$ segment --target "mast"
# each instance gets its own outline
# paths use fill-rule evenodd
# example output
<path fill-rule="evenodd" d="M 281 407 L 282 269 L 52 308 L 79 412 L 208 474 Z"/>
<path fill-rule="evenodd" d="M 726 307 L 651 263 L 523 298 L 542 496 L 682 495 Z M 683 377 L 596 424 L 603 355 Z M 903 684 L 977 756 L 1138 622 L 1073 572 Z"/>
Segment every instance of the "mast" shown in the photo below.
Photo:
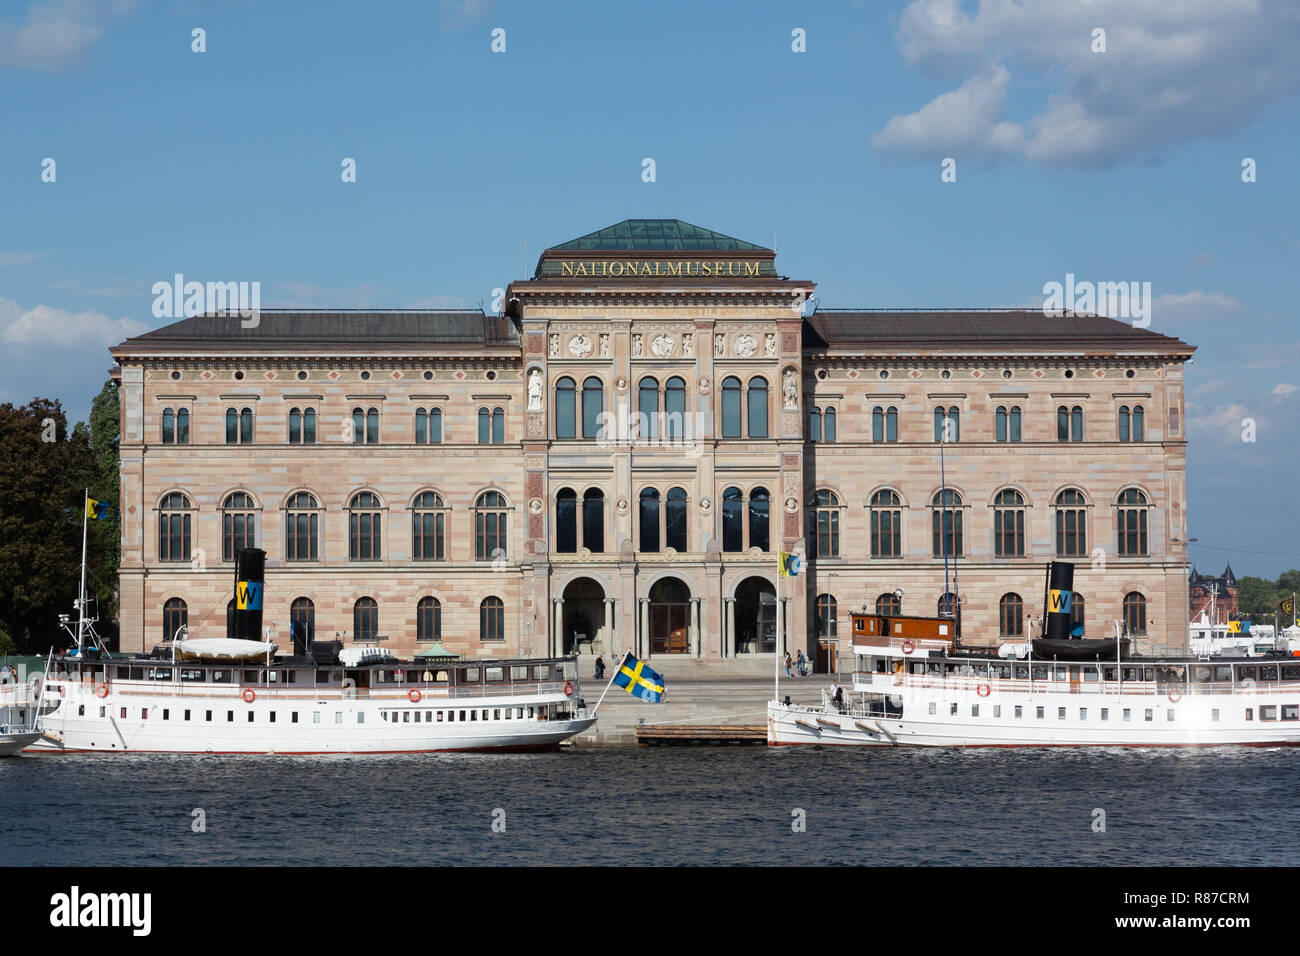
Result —
<path fill-rule="evenodd" d="M 79 657 L 83 651 L 85 624 L 87 534 L 89 505 L 88 488 L 83 491 L 83 507 L 82 511 L 83 523 L 83 533 L 80 582 L 78 604 L 77 647 Z"/>

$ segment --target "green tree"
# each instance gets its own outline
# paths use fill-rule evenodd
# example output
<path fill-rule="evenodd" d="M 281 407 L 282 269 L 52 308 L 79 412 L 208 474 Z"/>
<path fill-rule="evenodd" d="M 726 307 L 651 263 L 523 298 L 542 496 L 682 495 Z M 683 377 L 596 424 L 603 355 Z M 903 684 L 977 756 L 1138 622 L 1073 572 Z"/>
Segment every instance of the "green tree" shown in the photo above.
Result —
<path fill-rule="evenodd" d="M 1250 576 L 1243 576 L 1238 579 L 1239 591 L 1238 599 L 1241 614 L 1245 616 L 1270 616 L 1277 607 L 1276 587 L 1274 583 L 1262 578 Z"/>

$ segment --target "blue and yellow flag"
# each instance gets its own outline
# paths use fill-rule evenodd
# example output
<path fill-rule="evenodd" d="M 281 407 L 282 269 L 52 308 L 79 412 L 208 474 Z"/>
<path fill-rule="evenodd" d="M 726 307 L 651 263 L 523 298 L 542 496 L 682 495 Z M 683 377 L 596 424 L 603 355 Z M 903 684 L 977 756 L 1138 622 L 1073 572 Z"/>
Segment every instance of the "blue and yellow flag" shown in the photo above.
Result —
<path fill-rule="evenodd" d="M 802 559 L 797 555 L 779 551 L 780 577 L 797 576 L 802 570 Z"/>
<path fill-rule="evenodd" d="M 665 690 L 662 676 L 629 653 L 624 658 L 614 679 L 614 684 L 624 689 L 630 694 L 648 702 L 659 703 Z"/>
<path fill-rule="evenodd" d="M 100 520 L 108 517 L 110 507 L 108 503 L 99 501 L 94 499 L 87 499 L 86 508 L 86 518 L 93 520 Z"/>

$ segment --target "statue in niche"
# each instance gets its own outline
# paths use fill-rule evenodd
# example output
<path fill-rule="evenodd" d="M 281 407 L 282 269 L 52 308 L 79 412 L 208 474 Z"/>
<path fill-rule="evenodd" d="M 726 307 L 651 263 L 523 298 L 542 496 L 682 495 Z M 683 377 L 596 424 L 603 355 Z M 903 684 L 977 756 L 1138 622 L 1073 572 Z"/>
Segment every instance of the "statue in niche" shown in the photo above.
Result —
<path fill-rule="evenodd" d="M 798 409 L 798 392 L 797 373 L 792 369 L 787 369 L 784 374 L 783 387 L 784 409 Z"/>
<path fill-rule="evenodd" d="M 549 357 L 559 357 L 559 334 L 551 334 L 549 337 Z"/>
<path fill-rule="evenodd" d="M 533 411 L 542 410 L 543 376 L 541 370 L 534 368 L 530 374 L 528 384 L 528 410 Z"/>
<path fill-rule="evenodd" d="M 715 334 L 715 357 L 723 357 L 725 353 L 725 337 L 721 334 Z"/>
<path fill-rule="evenodd" d="M 608 333 L 602 333 L 599 339 L 600 357 L 610 357 L 610 337 Z"/>
<path fill-rule="evenodd" d="M 683 355 L 686 357 L 694 357 L 693 346 L 693 336 L 690 332 L 683 335 Z"/>
<path fill-rule="evenodd" d="M 642 336 L 639 334 L 634 334 L 632 340 L 632 357 L 642 357 Z"/>
<path fill-rule="evenodd" d="M 777 348 L 776 335 L 773 333 L 767 333 L 765 336 L 765 341 L 766 357 L 777 357 Z"/>

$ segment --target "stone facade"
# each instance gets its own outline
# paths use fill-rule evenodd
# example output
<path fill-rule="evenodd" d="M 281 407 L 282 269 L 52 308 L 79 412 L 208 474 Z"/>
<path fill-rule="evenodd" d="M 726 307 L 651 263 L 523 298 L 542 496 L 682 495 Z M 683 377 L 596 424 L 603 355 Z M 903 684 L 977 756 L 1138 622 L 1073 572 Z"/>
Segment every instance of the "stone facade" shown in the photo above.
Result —
<path fill-rule="evenodd" d="M 510 285 L 506 313 L 263 313 L 256 328 L 241 328 L 237 317 L 198 316 L 116 346 L 122 401 L 121 647 L 146 650 L 163 638 L 165 603 L 180 598 L 192 635 L 222 636 L 234 565 L 222 557 L 223 504 L 240 491 L 251 498 L 256 544 L 268 553 L 265 625 L 286 645 L 291 601 L 311 600 L 317 638 L 353 639 L 355 602 L 368 597 L 378 604 L 378 631 L 399 654 L 416 652 L 419 599 L 439 600 L 442 643 L 470 657 L 565 652 L 580 634 L 596 642 L 579 649 L 733 663 L 739 672 L 773 666 L 755 621 L 758 593 L 780 586 L 785 644 L 827 667 L 848 654 L 848 612 L 902 589 L 902 612 L 933 615 L 945 590 L 960 594 L 965 643 L 997 644 L 1003 595 L 1019 594 L 1025 618 L 1042 614 L 1044 564 L 1057 555 L 1055 502 L 1065 489 L 1081 491 L 1085 536 L 1075 578 L 1090 634 L 1100 636 L 1125 617 L 1125 595 L 1142 595 L 1144 616 L 1138 648 L 1182 646 L 1188 625 L 1182 365 L 1191 347 L 1102 318 L 1081 324 L 1063 345 L 1056 321 L 1039 313 L 803 313 L 815 285 L 774 276 L 772 252 L 677 252 L 693 262 L 742 256 L 763 260 L 763 273 L 734 279 L 714 260 L 709 278 L 574 277 L 562 252 L 547 250 L 535 278 Z M 426 491 L 443 501 L 444 557 L 425 561 L 413 557 L 412 508 Z M 933 553 L 933 499 L 945 484 L 961 498 L 962 553 L 948 562 Z M 290 560 L 286 526 L 292 495 L 310 493 L 319 527 L 317 560 Z M 350 555 L 350 504 L 367 492 L 378 499 L 378 558 Z M 1008 490 L 1021 498 L 1023 556 L 996 556 L 994 503 Z M 872 554 L 872 500 L 882 490 L 898 496 L 899 552 Z M 491 492 L 504 499 L 504 553 L 482 551 L 477 506 Z M 1147 522 L 1141 554 L 1123 555 L 1118 538 L 1122 510 Z M 441 412 L 441 442 L 416 442 L 416 409 Z M 316 414 L 316 442 L 290 442 L 290 410 Z M 777 581 L 777 548 L 806 554 L 805 574 Z M 934 409 L 957 409 L 958 432 L 942 448 L 935 439 Z M 1119 416 L 1140 405 L 1146 414 L 1141 440 L 1121 440 Z M 1083 434 L 1058 441 L 1058 408 L 1081 409 Z M 998 440 L 998 407 L 1019 409 L 1020 441 Z M 163 441 L 167 411 L 188 413 L 188 442 Z M 971 317 L 994 324 L 992 338 L 954 336 L 956 323 Z M 159 523 L 179 510 L 190 538 L 160 541 Z M 599 436 L 584 437 L 584 396 L 600 409 Z M 238 443 L 238 415 L 251 410 L 251 442 Z M 819 519 L 838 536 L 820 547 L 810 532 Z M 378 441 L 356 441 L 374 408 Z M 236 443 L 225 440 L 229 409 L 236 410 Z M 1140 491 L 1142 504 L 1124 510 L 1120 494 Z M 834 614 L 818 614 L 818 596 L 834 597 Z M 618 261 L 660 254 L 617 252 Z M 873 412 L 895 410 L 888 428 Z"/>

